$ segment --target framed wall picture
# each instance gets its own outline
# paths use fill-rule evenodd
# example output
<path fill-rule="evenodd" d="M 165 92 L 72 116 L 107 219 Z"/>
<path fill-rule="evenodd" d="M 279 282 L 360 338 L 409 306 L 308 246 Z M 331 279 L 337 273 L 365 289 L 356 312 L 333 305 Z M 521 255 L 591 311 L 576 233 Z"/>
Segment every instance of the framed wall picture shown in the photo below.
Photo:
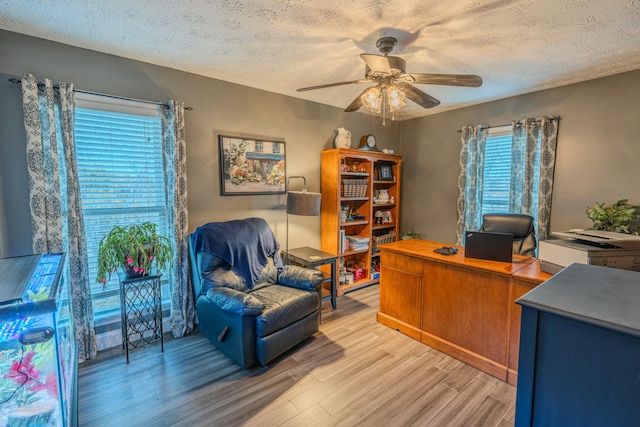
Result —
<path fill-rule="evenodd" d="M 286 194 L 286 166 L 285 143 L 280 141 L 242 138 L 243 137 L 219 135 L 219 144 L 220 191 L 222 196 L 239 195 L 253 195 Z"/>
<path fill-rule="evenodd" d="M 377 179 L 381 181 L 394 181 L 395 179 L 393 173 L 393 171 L 392 164 L 388 163 L 377 163 L 376 165 L 378 178 Z"/>

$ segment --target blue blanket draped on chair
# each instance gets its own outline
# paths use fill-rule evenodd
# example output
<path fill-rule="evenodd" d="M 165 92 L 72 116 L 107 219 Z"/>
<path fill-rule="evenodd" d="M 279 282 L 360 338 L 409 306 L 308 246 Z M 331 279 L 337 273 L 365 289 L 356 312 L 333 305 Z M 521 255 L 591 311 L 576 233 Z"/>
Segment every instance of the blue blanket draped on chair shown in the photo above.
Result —
<path fill-rule="evenodd" d="M 279 254 L 279 245 L 271 229 L 265 220 L 260 218 L 247 218 L 247 219 L 208 223 L 199 227 L 195 231 L 195 252 L 206 252 L 216 256 L 228 263 L 236 274 L 245 280 L 249 287 L 253 288 L 254 283 L 258 280 L 263 269 L 267 263 L 269 257 L 273 257 L 274 264 L 280 270 L 285 269 Z"/>

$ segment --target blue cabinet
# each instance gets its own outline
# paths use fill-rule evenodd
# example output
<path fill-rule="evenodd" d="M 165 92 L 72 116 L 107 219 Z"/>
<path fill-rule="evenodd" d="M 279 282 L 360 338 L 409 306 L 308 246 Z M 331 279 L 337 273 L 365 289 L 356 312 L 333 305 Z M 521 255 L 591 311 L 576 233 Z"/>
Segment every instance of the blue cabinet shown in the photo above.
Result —
<path fill-rule="evenodd" d="M 42 254 L 0 260 L 0 288 L 2 288 L 0 304 L 0 389 L 0 425 L 31 426 L 68 426 L 76 424 L 77 348 L 73 338 L 72 324 L 68 315 L 68 308 L 63 302 L 63 294 L 68 292 L 62 281 L 64 261 L 64 254 Z"/>
<path fill-rule="evenodd" d="M 640 422 L 640 273 L 591 265 L 573 264 L 516 301 L 522 308 L 518 379 L 516 405 L 516 427 L 529 426 L 563 426 L 637 426 Z"/>

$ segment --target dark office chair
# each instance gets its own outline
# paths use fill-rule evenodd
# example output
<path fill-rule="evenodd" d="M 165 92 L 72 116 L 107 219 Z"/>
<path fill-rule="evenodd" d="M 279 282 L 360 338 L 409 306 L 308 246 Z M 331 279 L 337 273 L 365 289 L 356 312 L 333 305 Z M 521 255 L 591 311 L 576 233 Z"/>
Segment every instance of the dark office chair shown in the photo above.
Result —
<path fill-rule="evenodd" d="M 532 216 L 523 214 L 484 214 L 483 221 L 480 231 L 506 233 L 513 234 L 514 238 L 513 243 L 513 248 L 512 252 L 515 254 L 530 256 L 535 256 L 535 250 L 537 246 L 535 233 Z"/>

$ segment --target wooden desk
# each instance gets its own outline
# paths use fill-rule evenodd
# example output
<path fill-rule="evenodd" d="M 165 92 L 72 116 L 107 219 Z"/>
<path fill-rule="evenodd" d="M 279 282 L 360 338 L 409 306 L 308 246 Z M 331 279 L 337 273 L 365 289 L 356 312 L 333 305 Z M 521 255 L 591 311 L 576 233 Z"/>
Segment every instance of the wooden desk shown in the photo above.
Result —
<path fill-rule="evenodd" d="M 291 262 L 310 268 L 315 268 L 324 265 L 331 264 L 331 277 L 324 280 L 331 282 L 331 290 L 330 296 L 333 309 L 337 309 L 337 264 L 337 255 L 315 249 L 308 247 L 302 247 L 283 252 L 283 256 L 287 258 L 287 262 Z"/>
<path fill-rule="evenodd" d="M 509 376 L 511 342 L 519 333 L 519 325 L 513 324 L 515 295 L 521 295 L 521 285 L 525 284 L 532 286 L 545 280 L 544 276 L 536 273 L 535 258 L 514 255 L 513 263 L 464 258 L 464 247 L 458 247 L 458 253 L 448 256 L 432 252 L 439 247 L 452 245 L 417 239 L 412 239 L 381 245 L 380 310 L 377 316 L 378 322 L 388 326 L 488 373 L 504 381 L 513 381 L 517 368 L 517 353 L 515 357 L 514 374 Z M 518 278 L 518 289 L 514 292 L 513 275 L 522 270 L 522 274 Z"/>

